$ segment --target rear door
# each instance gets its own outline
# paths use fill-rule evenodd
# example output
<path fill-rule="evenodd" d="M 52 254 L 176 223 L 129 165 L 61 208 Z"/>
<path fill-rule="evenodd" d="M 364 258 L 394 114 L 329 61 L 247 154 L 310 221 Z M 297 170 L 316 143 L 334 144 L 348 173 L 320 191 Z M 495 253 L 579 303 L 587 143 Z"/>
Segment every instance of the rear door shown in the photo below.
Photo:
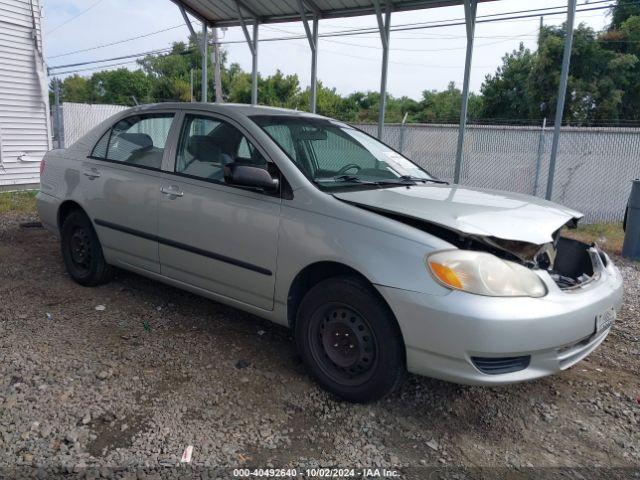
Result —
<path fill-rule="evenodd" d="M 236 123 L 221 117 L 187 112 L 182 123 L 172 171 L 164 175 L 158 220 L 160 262 L 163 275 L 244 303 L 268 310 L 272 310 L 277 258 L 277 238 L 281 206 L 280 194 L 268 194 L 261 191 L 239 188 L 225 184 L 223 172 L 225 165 L 231 162 L 249 163 L 269 170 L 274 176 L 278 175 L 275 165 L 268 161 L 253 139 Z"/>
<path fill-rule="evenodd" d="M 85 209 L 95 224 L 107 261 L 114 264 L 160 273 L 157 234 L 158 203 L 162 179 L 161 169 L 164 158 L 165 148 L 174 117 L 174 112 L 133 115 L 120 120 L 99 140 L 89 157 L 83 162 L 79 181 L 82 188 Z"/>

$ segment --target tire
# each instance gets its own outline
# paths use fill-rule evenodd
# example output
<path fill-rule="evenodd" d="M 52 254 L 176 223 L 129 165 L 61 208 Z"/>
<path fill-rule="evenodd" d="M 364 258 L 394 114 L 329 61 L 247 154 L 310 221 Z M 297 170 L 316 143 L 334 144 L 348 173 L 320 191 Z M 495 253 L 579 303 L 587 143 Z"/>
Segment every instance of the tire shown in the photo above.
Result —
<path fill-rule="evenodd" d="M 395 318 L 388 307 L 370 286 L 354 277 L 336 277 L 319 282 L 304 297 L 297 311 L 295 327 L 296 345 L 305 365 L 312 376 L 324 389 L 347 401 L 362 403 L 377 400 L 389 394 L 401 384 L 406 373 L 405 349 L 401 334 Z"/>
<path fill-rule="evenodd" d="M 112 267 L 106 263 L 99 240 L 91 222 L 84 212 L 78 210 L 71 213 L 64 221 L 61 231 L 61 250 L 66 269 L 74 281 L 84 286 L 97 286 L 108 282 L 112 275 Z"/>

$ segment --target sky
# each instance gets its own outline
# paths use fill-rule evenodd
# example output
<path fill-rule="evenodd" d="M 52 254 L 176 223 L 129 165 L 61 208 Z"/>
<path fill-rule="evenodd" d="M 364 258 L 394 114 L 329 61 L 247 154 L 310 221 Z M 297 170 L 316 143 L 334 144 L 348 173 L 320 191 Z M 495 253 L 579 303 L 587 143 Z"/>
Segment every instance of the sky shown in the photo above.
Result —
<path fill-rule="evenodd" d="M 176 5 L 168 0 L 43 0 L 43 21 L 45 58 L 49 67 L 116 57 L 170 47 L 172 42 L 187 40 L 188 30 Z M 464 25 L 406 31 L 392 32 L 390 46 L 388 92 L 397 97 L 404 96 L 419 99 L 424 90 L 443 90 L 451 80 L 461 87 L 463 78 L 466 37 Z M 380 35 L 376 34 L 319 39 L 318 78 L 325 86 L 335 87 L 341 95 L 356 91 L 379 90 L 382 49 Z M 527 47 L 535 49 L 540 17 L 477 24 L 470 84 L 472 91 L 478 92 L 486 75 L 494 73 L 505 53 L 516 49 L 521 41 Z M 279 69 L 286 74 L 297 74 L 303 87 L 308 86 L 310 77 L 310 50 L 307 39 L 263 42 L 259 45 L 259 73 L 269 75 Z M 566 0 L 503 0 L 478 4 L 477 17 L 536 8 L 566 7 Z M 391 26 L 417 22 L 430 22 L 465 18 L 462 6 L 435 9 L 392 13 Z M 376 16 L 320 20 L 319 34 L 351 28 L 376 28 Z M 260 26 L 260 38 L 276 37 L 305 33 L 301 24 L 283 23 Z M 251 56 L 246 42 L 224 45 L 229 62 L 237 62 L 247 71 L 251 71 Z M 610 21 L 605 10 L 578 12 L 575 23 L 583 22 L 596 30 L 602 30 Z M 69 55 L 64 54 L 163 30 L 169 30 L 112 46 Z M 221 33 L 224 41 L 244 40 L 241 28 L 233 27 Z M 544 25 L 560 25 L 565 19 L 565 15 L 548 15 L 543 18 Z M 591 0 L 592 7 L 604 5 L 595 0 Z M 193 20 L 194 29 L 201 30 L 199 23 Z M 77 72 L 82 75 L 91 75 L 92 71 Z M 578 0 L 578 5 L 586 3 L 590 0 Z M 89 67 L 70 67 L 69 71 Z M 125 67 L 135 69 L 135 62 Z"/>

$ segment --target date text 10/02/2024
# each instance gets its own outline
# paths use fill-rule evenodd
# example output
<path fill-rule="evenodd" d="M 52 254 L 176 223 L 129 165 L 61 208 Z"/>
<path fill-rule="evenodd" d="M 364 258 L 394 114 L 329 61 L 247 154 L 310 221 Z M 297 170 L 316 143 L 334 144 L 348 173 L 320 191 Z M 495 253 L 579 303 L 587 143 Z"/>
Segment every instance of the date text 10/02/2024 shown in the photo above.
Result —
<path fill-rule="evenodd" d="M 398 478 L 400 475 L 398 471 L 381 468 L 365 468 L 361 469 L 341 468 L 313 468 L 304 470 L 290 469 L 233 469 L 233 476 L 242 478 L 255 477 L 262 477 L 289 478 L 299 476 L 309 478 L 347 478 L 351 477 L 380 478 Z"/>

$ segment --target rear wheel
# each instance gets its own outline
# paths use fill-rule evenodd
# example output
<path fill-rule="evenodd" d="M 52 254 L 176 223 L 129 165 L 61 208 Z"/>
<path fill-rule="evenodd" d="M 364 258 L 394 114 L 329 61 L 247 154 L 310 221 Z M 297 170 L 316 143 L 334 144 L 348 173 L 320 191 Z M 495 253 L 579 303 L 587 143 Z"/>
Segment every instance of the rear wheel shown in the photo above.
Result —
<path fill-rule="evenodd" d="M 352 277 L 339 277 L 322 281 L 308 292 L 302 301 L 298 310 L 295 328 L 296 344 L 305 364 L 314 378 L 322 387 L 340 397 L 350 401 L 363 402 L 379 399 L 394 390 L 401 382 L 405 373 L 404 346 L 396 320 L 387 306 L 364 282 Z"/>
<path fill-rule="evenodd" d="M 106 263 L 98 237 L 88 217 L 82 212 L 78 210 L 69 214 L 62 225 L 61 236 L 61 247 L 63 259 L 67 270 L 71 277 L 78 283 L 84 286 L 96 286 L 107 282 L 111 278 L 112 268 Z"/>

